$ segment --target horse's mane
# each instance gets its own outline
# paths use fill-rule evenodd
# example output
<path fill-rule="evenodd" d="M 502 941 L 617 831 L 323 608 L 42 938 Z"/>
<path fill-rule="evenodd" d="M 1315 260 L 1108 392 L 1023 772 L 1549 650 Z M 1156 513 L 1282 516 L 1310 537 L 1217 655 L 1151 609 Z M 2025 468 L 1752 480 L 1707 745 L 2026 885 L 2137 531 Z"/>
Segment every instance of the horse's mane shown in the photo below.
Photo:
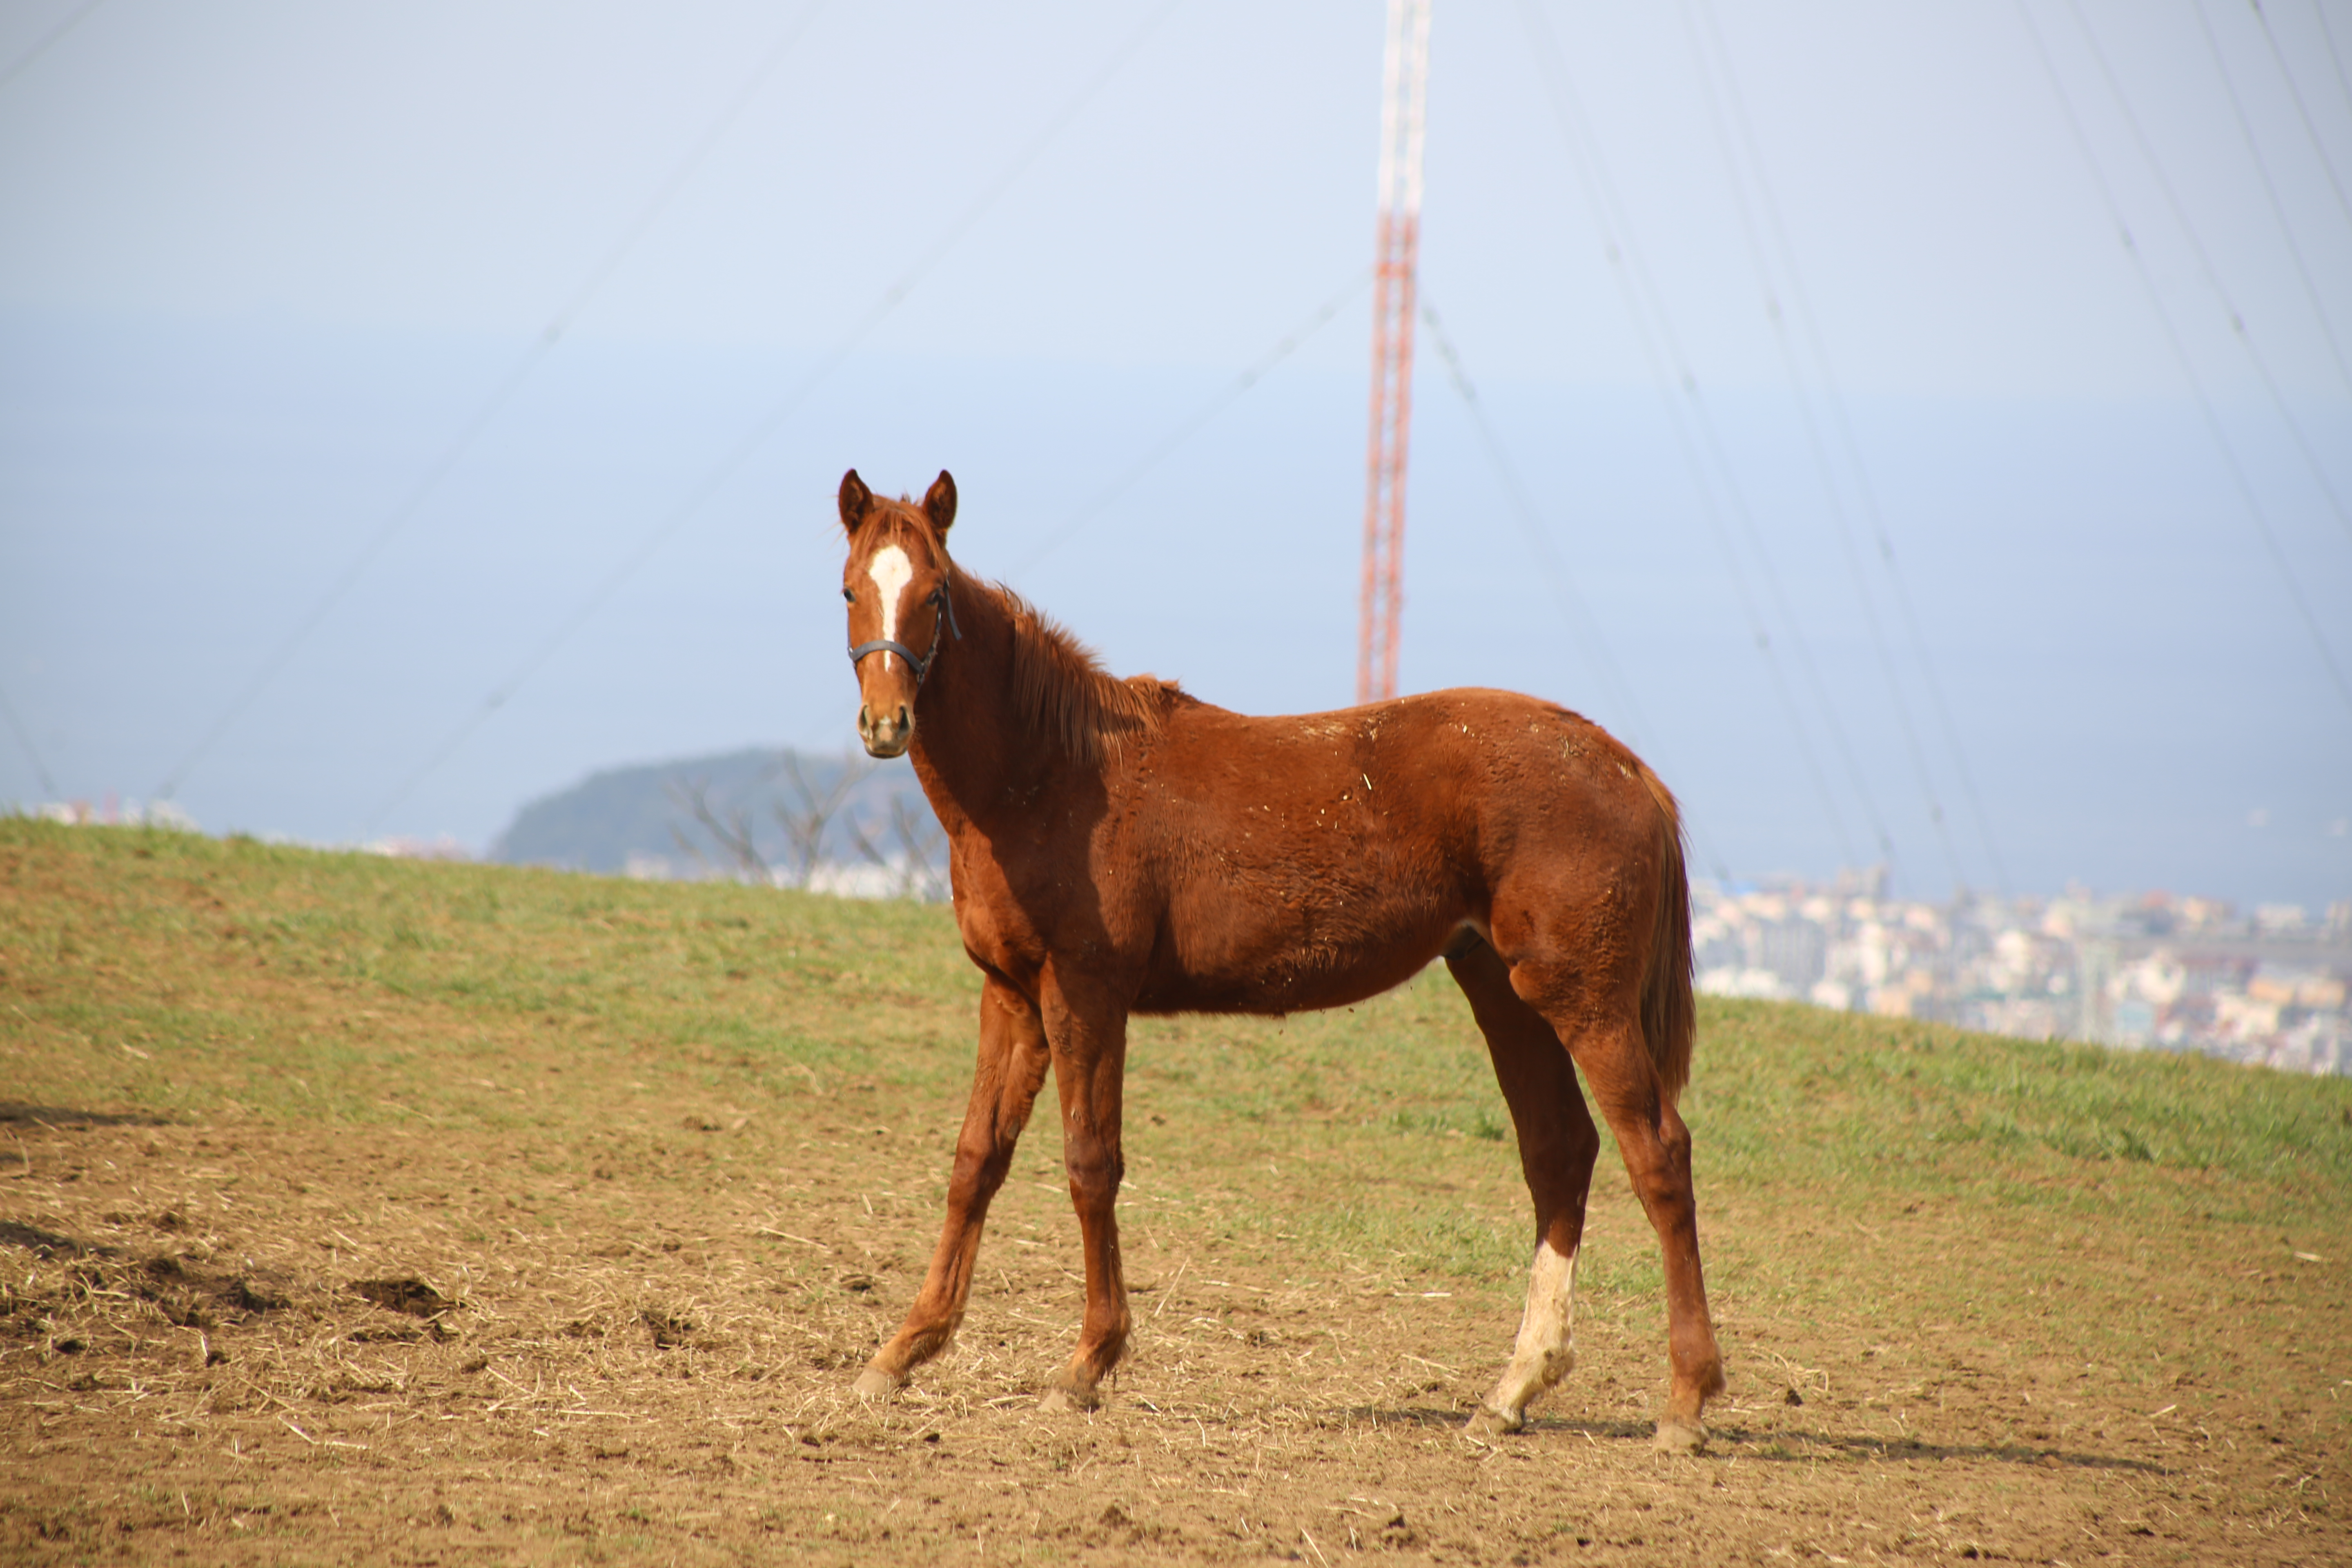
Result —
<path fill-rule="evenodd" d="M 1146 675 L 1123 679 L 1105 670 L 1096 654 L 1063 627 L 1003 584 L 984 582 L 952 567 L 954 595 L 964 604 L 985 600 L 1010 633 L 1011 654 L 1008 685 L 1017 719 L 1031 739 L 1081 763 L 1096 763 L 1117 752 L 1125 738 L 1155 732 L 1171 704 L 1185 697 L 1178 685 Z"/>

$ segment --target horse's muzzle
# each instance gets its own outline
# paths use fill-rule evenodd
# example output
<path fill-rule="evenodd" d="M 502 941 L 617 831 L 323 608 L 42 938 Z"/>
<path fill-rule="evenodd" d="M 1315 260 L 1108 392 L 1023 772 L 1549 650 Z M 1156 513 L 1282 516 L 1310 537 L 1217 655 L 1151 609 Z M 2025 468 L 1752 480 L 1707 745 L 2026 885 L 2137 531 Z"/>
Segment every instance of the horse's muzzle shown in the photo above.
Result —
<path fill-rule="evenodd" d="M 861 705 L 857 720 L 857 730 L 865 748 L 871 757 L 887 760 L 900 756 L 907 751 L 911 740 L 913 721 L 908 705 L 902 703 L 896 706 L 895 715 L 877 717 L 870 705 Z"/>

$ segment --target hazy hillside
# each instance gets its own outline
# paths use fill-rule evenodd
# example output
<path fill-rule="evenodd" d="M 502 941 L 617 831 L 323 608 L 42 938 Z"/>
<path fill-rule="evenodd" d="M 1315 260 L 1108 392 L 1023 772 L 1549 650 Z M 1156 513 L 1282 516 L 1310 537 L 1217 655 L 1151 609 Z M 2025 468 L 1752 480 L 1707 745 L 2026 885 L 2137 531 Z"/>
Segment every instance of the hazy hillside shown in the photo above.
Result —
<path fill-rule="evenodd" d="M 783 750 L 749 750 L 609 769 L 523 806 L 488 851 L 490 860 L 602 872 L 682 878 L 744 873 L 763 865 L 777 880 L 798 883 L 812 867 L 895 866 L 912 858 L 943 868 L 938 826 L 908 763 L 875 763 L 862 757 L 813 756 Z"/>

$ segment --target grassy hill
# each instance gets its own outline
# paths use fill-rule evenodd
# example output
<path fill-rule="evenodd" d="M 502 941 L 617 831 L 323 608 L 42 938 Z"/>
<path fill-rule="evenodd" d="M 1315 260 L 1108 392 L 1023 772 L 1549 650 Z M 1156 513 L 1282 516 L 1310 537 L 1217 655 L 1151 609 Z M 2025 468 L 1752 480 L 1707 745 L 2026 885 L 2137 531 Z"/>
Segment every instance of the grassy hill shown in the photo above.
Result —
<path fill-rule="evenodd" d="M 215 1318 L 203 1353 L 148 1368 L 172 1336 L 133 1267 L 171 1215 L 213 1237 L 172 1269 L 276 1268 L 310 1327 L 274 1352 L 290 1367 L 350 1327 L 339 1272 L 412 1268 L 481 1308 L 450 1318 L 495 1356 L 605 1357 L 625 1328 L 646 1359 L 671 1351 L 656 1321 L 728 1322 L 703 1354 L 759 1400 L 827 1401 L 905 1305 L 936 1231 L 948 1148 L 969 1073 L 977 984 L 946 910 L 709 884 L 649 884 L 512 868 L 415 864 L 171 833 L 0 821 L 0 1108 L 23 1169 L 0 1189 L 0 1261 L 43 1259 L 9 1299 L 0 1431 L 0 1524 L 83 1529 L 66 1496 L 134 1496 L 136 1475 L 195 1474 L 225 1509 L 254 1473 L 109 1448 L 97 1413 L 80 1447 L 52 1442 L 41 1390 L 66 1388 L 65 1338 L 118 1349 L 131 1385 L 186 1394 L 277 1317 Z M 2352 1082 L 2288 1078 L 2197 1058 L 2040 1045 L 1780 1005 L 1706 1000 L 1689 1094 L 1707 1265 L 1735 1378 L 1717 1447 L 1764 1463 L 1795 1458 L 1900 1489 L 1899 1460 L 1977 1465 L 2048 1505 L 1975 1530 L 2021 1551 L 2104 1517 L 2124 1556 L 2157 1542 L 2282 1560 L 2342 1544 L 2352 1216 Z M 1252 1410 L 1333 1410 L 1356 1441 L 1452 1442 L 1412 1411 L 1465 1409 L 1502 1361 L 1530 1237 L 1508 1125 L 1466 1010 L 1440 969 L 1361 1008 L 1288 1020 L 1139 1020 L 1129 1049 L 1128 1236 L 1144 1333 L 1121 1397 L 1139 1424 L 1180 1408 L 1205 1454 Z M 1075 1332 L 1074 1246 L 1050 1110 L 1039 1115 L 992 1225 L 967 1354 L 929 1383 L 978 1424 L 1050 1369 Z M 1598 1179 L 1579 1331 L 1585 1364 L 1554 1403 L 1590 1438 L 1642 1431 L 1662 1373 L 1657 1255 L 1611 1152 Z M 202 1394 L 266 1435 L 327 1375 L 293 1370 L 244 1401 Z M 1525 1546 L 1554 1527 L 1422 1523 L 1419 1549 Z M 2186 1536 L 2116 1521 L 2158 1515 L 2115 1489 L 2210 1521 Z M 787 1531 L 814 1541 L 852 1515 L 811 1501 Z M 1734 1497 L 1693 1497 L 1688 1541 L 1703 1542 Z M 466 1380 L 425 1342 L 405 1378 Z M 1339 1526 L 1300 1500 L 1298 1520 L 1328 1547 Z M 1171 1514 L 1176 1556 L 1210 1539 Z M 1760 1523 L 1728 1540 L 1745 1552 L 1779 1541 Z M 425 1487 L 438 1449 L 400 1462 Z M 1633 1469 L 1593 1484 L 1651 1486 Z"/>

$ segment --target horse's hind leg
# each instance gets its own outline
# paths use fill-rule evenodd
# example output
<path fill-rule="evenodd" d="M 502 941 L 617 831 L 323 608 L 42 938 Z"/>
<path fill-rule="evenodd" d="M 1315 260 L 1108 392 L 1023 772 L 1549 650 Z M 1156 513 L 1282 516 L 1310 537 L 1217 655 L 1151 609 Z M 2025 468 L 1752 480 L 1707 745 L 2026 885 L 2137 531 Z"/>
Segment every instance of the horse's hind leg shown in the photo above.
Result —
<path fill-rule="evenodd" d="M 1690 1452 L 1704 1444 L 1703 1405 L 1725 1386 L 1721 1360 L 1707 1304 L 1697 1239 L 1689 1132 L 1664 1092 L 1633 1008 L 1622 1019 L 1580 1020 L 1574 1008 L 1540 1004 L 1569 1047 L 1612 1128 L 1635 1191 L 1661 1242 L 1669 1315 L 1670 1393 L 1657 1432 L 1658 1447 Z M 1546 978 L 1524 963 L 1513 971 L 1514 989 L 1538 999 L 1547 995 Z"/>
<path fill-rule="evenodd" d="M 1043 1025 L 1035 1005 L 992 974 L 983 985 L 978 1060 L 967 1112 L 957 1143 L 941 1237 L 922 1286 L 899 1331 L 880 1349 L 856 1384 L 857 1393 L 870 1397 L 886 1394 L 906 1384 L 911 1368 L 936 1356 L 950 1343 L 964 1314 L 986 1212 L 1007 1173 L 1049 1061 Z"/>
<path fill-rule="evenodd" d="M 1450 969 L 1467 997 L 1486 1039 L 1517 1133 L 1523 1170 L 1535 1207 L 1537 1243 L 1523 1313 L 1511 1357 L 1497 1384 L 1469 1419 L 1471 1431 L 1489 1434 L 1521 1430 L 1526 1406 L 1571 1371 L 1574 1274 L 1600 1137 L 1578 1087 L 1571 1059 L 1550 1025 L 1512 990 L 1507 968 L 1491 946 L 1478 941 L 1446 956 Z"/>

